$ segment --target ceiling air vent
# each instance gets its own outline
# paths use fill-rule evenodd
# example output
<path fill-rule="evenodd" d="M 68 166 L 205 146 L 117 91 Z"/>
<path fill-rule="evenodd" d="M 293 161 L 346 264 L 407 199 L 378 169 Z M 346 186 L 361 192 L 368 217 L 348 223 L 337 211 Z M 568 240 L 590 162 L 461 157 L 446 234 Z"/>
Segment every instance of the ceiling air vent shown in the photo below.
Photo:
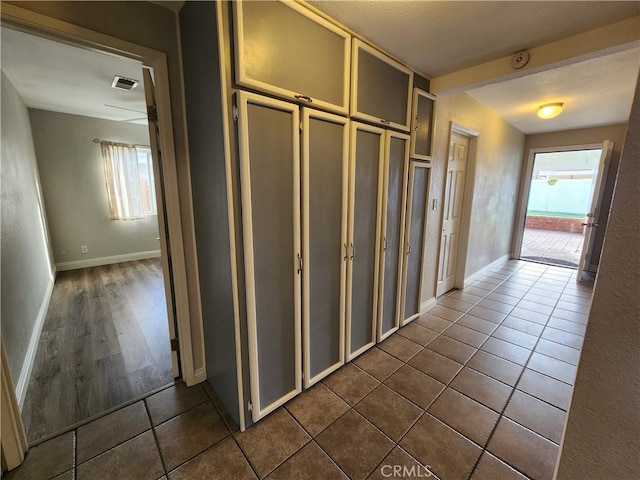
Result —
<path fill-rule="evenodd" d="M 117 89 L 129 91 L 133 89 L 138 85 L 139 81 L 120 76 L 116 75 L 113 80 L 111 86 L 112 87 Z"/>

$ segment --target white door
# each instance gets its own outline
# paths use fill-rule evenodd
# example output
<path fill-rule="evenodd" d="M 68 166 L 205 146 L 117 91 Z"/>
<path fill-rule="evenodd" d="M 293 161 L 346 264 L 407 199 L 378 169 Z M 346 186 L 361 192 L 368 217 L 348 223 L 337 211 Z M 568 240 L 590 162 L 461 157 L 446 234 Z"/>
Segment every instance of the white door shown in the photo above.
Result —
<path fill-rule="evenodd" d="M 151 152 L 153 162 L 155 190 L 158 194 L 156 196 L 159 234 L 165 291 L 171 348 L 172 367 L 173 377 L 180 377 L 180 372 L 177 351 L 177 341 L 174 305 L 173 300 L 174 296 L 169 259 L 169 238 L 167 232 L 167 220 L 164 197 L 163 182 L 163 175 L 160 146 L 154 83 L 150 72 L 147 68 L 143 68 L 145 96 L 148 112 L 148 123 Z"/>
<path fill-rule="evenodd" d="M 452 132 L 448 160 L 443 211 L 443 218 L 440 249 L 437 288 L 437 297 L 443 294 L 455 287 L 455 275 L 457 268 L 459 238 L 461 230 L 464 195 L 465 175 L 468 157 L 469 138 Z"/>
<path fill-rule="evenodd" d="M 606 139 L 603 144 L 598 170 L 593 191 L 593 195 L 589 212 L 587 215 L 587 222 L 582 224 L 585 228 L 585 237 L 583 243 L 577 275 L 577 280 L 581 281 L 585 272 L 590 270 L 591 259 L 593 255 L 593 250 L 596 231 L 598 227 L 598 219 L 600 214 L 601 200 L 601 195 L 604 189 L 606 182 L 605 173 L 605 165 L 609 165 L 614 144 Z"/>

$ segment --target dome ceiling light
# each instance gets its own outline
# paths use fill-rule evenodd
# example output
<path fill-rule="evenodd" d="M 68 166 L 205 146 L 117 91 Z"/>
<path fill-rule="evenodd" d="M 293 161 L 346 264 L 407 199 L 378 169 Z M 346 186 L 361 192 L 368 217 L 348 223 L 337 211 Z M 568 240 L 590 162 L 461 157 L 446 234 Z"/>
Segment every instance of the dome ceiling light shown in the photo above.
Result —
<path fill-rule="evenodd" d="M 563 110 L 563 103 L 559 102 L 554 103 L 550 103 L 546 104 L 540 106 L 537 112 L 538 117 L 545 119 L 549 119 L 554 118 L 561 114 Z"/>

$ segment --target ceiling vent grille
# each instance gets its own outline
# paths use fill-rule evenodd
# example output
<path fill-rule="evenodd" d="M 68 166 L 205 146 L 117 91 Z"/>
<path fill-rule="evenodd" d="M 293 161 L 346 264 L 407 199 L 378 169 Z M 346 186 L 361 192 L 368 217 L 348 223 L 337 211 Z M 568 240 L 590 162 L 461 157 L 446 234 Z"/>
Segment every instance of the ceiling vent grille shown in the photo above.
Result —
<path fill-rule="evenodd" d="M 116 75 L 112 82 L 111 87 L 122 90 L 129 91 L 135 88 L 139 83 L 139 81 L 124 77 Z"/>

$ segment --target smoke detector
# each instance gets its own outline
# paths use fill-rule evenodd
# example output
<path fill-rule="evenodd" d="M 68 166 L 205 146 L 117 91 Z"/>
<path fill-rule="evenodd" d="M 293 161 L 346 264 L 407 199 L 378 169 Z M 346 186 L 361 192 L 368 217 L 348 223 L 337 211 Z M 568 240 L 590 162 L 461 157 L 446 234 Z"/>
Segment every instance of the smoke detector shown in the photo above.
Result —
<path fill-rule="evenodd" d="M 129 91 L 135 88 L 139 83 L 139 81 L 117 75 L 115 75 L 110 87 L 122 90 Z"/>

